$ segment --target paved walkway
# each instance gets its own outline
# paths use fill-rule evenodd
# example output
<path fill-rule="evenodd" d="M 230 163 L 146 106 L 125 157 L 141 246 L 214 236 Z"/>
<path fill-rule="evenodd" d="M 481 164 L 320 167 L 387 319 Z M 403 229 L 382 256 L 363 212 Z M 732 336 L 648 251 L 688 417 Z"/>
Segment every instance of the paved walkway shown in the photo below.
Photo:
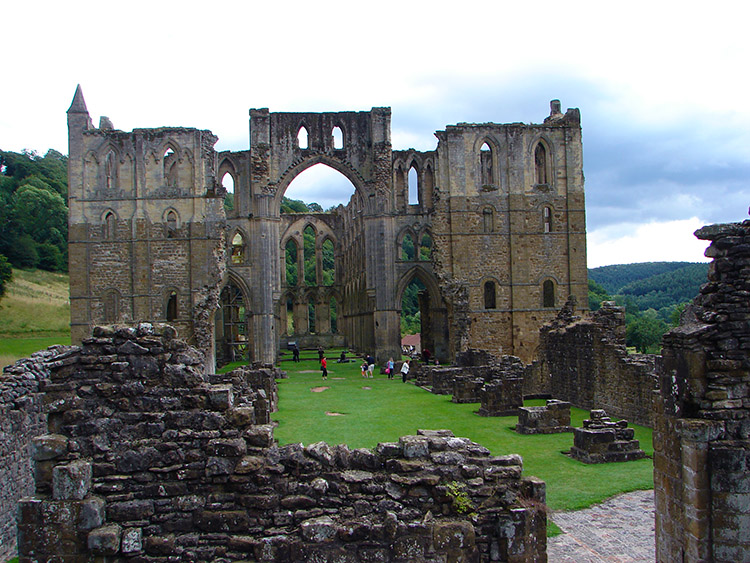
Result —
<path fill-rule="evenodd" d="M 653 562 L 655 557 L 654 546 L 654 501 L 653 490 L 637 491 L 620 495 L 588 509 L 572 512 L 556 512 L 551 515 L 552 520 L 564 533 L 548 540 L 548 562 L 553 563 L 620 563 Z"/>

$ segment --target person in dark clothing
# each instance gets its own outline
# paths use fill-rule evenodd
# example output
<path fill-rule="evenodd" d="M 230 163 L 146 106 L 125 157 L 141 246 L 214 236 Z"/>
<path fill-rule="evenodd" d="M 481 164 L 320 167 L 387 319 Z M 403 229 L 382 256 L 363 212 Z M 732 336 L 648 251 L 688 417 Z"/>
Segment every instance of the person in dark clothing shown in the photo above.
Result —
<path fill-rule="evenodd" d="M 295 362 L 299 362 L 300 360 L 299 356 L 300 352 L 298 346 L 295 344 L 292 351 L 293 351 L 293 361 Z"/>

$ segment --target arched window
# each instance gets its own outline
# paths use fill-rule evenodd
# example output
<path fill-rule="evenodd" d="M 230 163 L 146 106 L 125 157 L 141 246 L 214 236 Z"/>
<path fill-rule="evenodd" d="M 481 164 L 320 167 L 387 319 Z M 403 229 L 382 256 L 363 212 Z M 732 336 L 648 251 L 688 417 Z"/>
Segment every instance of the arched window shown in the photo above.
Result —
<path fill-rule="evenodd" d="M 397 209 L 402 210 L 406 207 L 406 203 L 408 195 L 407 193 L 408 189 L 407 185 L 406 176 L 403 169 L 400 164 L 395 172 L 396 205 Z"/>
<path fill-rule="evenodd" d="M 177 157 L 172 148 L 167 148 L 163 157 L 163 170 L 165 182 L 168 187 L 177 187 L 178 183 L 178 165 Z"/>
<path fill-rule="evenodd" d="M 545 206 L 543 209 L 543 232 L 548 233 L 552 232 L 552 212 L 550 207 Z"/>
<path fill-rule="evenodd" d="M 106 240 L 115 240 L 116 236 L 116 217 L 114 213 L 110 211 L 106 213 L 104 220 L 104 226 L 105 230 L 104 235 Z"/>
<path fill-rule="evenodd" d="M 233 175 L 229 172 L 226 172 L 222 177 L 221 182 L 226 191 L 226 194 L 224 200 L 224 206 L 226 210 L 234 210 L 234 200 L 235 184 Z"/>
<path fill-rule="evenodd" d="M 409 170 L 408 177 L 408 189 L 409 205 L 415 205 L 420 203 L 419 194 L 419 179 L 418 172 L 415 166 L 413 164 Z"/>
<path fill-rule="evenodd" d="M 177 319 L 178 314 L 178 310 L 177 295 L 176 291 L 171 291 L 168 297 L 166 308 L 166 321 L 173 321 Z"/>
<path fill-rule="evenodd" d="M 117 292 L 114 290 L 110 290 L 105 293 L 103 300 L 104 318 L 104 322 L 109 323 L 113 323 L 118 320 L 119 310 L 119 301 Z"/>
<path fill-rule="evenodd" d="M 289 297 L 286 302 L 286 307 L 285 307 L 287 326 L 286 334 L 290 336 L 295 334 L 294 321 L 294 305 L 293 301 L 291 297 Z"/>
<path fill-rule="evenodd" d="M 494 281 L 486 281 L 484 285 L 484 309 L 496 309 L 496 285 Z"/>
<path fill-rule="evenodd" d="M 419 256 L 419 260 L 431 260 L 432 241 L 431 237 L 429 233 L 425 232 L 422 236 L 420 243 Z"/>
<path fill-rule="evenodd" d="M 114 151 L 110 150 L 107 154 L 105 158 L 105 185 L 107 190 L 114 188 L 116 184 L 115 180 L 116 170 L 116 161 L 115 163 L 116 156 Z"/>
<path fill-rule="evenodd" d="M 232 239 L 231 263 L 235 265 L 240 265 L 244 263 L 245 259 L 245 247 L 244 240 L 241 234 L 237 232 Z"/>
<path fill-rule="evenodd" d="M 333 147 L 335 149 L 344 149 L 343 140 L 343 133 L 340 127 L 336 126 L 332 129 Z"/>
<path fill-rule="evenodd" d="M 303 232 L 304 246 L 303 244 L 304 262 L 304 276 L 305 284 L 309 286 L 313 286 L 317 285 L 316 258 L 316 233 L 312 226 L 308 225 Z"/>
<path fill-rule="evenodd" d="M 299 278 L 298 271 L 298 248 L 296 243 L 293 239 L 289 239 L 286 244 L 285 249 L 286 280 L 287 286 L 297 286 Z"/>
<path fill-rule="evenodd" d="M 167 213 L 166 221 L 167 225 L 167 237 L 172 238 L 176 236 L 178 223 L 177 222 L 177 215 L 175 211 L 171 210 Z"/>
<path fill-rule="evenodd" d="M 326 239 L 322 246 L 322 281 L 324 286 L 331 286 L 335 284 L 335 279 L 334 245 L 330 239 Z"/>
<path fill-rule="evenodd" d="M 555 307 L 555 293 L 554 282 L 551 280 L 547 280 L 543 282 L 542 293 L 543 291 L 543 307 L 548 308 Z"/>
<path fill-rule="evenodd" d="M 308 131 L 305 126 L 301 126 L 298 132 L 297 139 L 299 149 L 308 149 L 309 147 Z"/>
<path fill-rule="evenodd" d="M 482 220 L 483 218 L 483 233 L 492 233 L 494 230 L 494 213 L 492 208 L 487 207 L 483 209 Z"/>
<path fill-rule="evenodd" d="M 401 260 L 408 261 L 413 261 L 415 258 L 415 253 L 414 242 L 412 238 L 411 234 L 407 233 L 402 239 L 401 250 Z"/>
<path fill-rule="evenodd" d="M 536 184 L 548 184 L 547 167 L 547 157 L 546 150 L 543 144 L 539 142 L 536 147 L 534 153 Z"/>
<path fill-rule="evenodd" d="M 481 185 L 490 185 L 495 184 L 493 165 L 493 157 L 492 150 L 489 144 L 485 142 L 480 149 L 480 177 Z"/>
<path fill-rule="evenodd" d="M 431 167 L 427 166 L 424 171 L 423 177 L 423 181 L 422 200 L 423 204 L 430 208 L 434 207 L 433 206 L 434 176 Z"/>

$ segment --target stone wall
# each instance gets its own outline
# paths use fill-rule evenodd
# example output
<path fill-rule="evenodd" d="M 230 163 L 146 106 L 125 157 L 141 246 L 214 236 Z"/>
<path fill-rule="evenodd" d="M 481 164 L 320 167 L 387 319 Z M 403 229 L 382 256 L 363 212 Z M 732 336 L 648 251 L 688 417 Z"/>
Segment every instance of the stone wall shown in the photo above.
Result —
<path fill-rule="evenodd" d="M 40 388 L 48 377 L 47 363 L 66 351 L 68 347 L 54 346 L 47 350 L 35 353 L 30 357 L 5 368 L 0 380 L 0 561 L 5 561 L 15 555 L 17 530 L 16 523 L 17 501 L 22 497 L 34 493 L 33 464 L 31 458 L 31 443 L 33 438 L 47 432 L 47 423 L 43 398 Z"/>
<path fill-rule="evenodd" d="M 160 562 L 172 560 L 215 561 L 541 561 L 546 560 L 545 484 L 533 478 L 521 478 L 522 462 L 518 455 L 492 456 L 484 447 L 446 431 L 422 431 L 370 450 L 318 444 L 275 446 L 268 415 L 273 406 L 276 373 L 270 370 L 216 377 L 201 374 L 202 355 L 177 338 L 172 328 L 142 325 L 137 329 L 96 329 L 79 352 L 52 368 L 45 401 L 50 405 L 49 434 L 35 439 L 36 495 L 20 502 L 20 562 L 61 558 L 73 562 L 94 560 Z"/>
<path fill-rule="evenodd" d="M 731 562 L 750 560 L 750 489 L 747 484 L 750 460 L 750 311 L 750 220 L 739 224 L 729 224 L 704 227 L 695 233 L 699 239 L 712 241 L 705 255 L 714 259 L 709 268 L 708 280 L 693 303 L 682 315 L 680 326 L 664 336 L 659 378 L 660 387 L 655 399 L 654 460 L 656 558 L 660 562 L 700 561 Z"/>
<path fill-rule="evenodd" d="M 541 329 L 538 360 L 528 366 L 525 376 L 524 395 L 545 395 L 569 402 L 577 407 L 589 410 L 603 409 L 612 416 L 653 427 L 652 394 L 657 385 L 655 370 L 655 355 L 628 355 L 625 345 L 625 310 L 608 302 L 603 303 L 601 309 L 583 318 L 574 314 L 575 302 L 569 302 L 561 311 L 556 320 Z"/>

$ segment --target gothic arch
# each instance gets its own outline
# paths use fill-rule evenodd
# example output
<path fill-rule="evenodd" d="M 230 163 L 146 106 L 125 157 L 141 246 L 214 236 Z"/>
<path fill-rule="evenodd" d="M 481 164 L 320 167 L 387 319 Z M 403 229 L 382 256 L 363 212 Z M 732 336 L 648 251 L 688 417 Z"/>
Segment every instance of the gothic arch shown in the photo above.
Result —
<path fill-rule="evenodd" d="M 422 282 L 429 293 L 433 303 L 443 303 L 443 299 L 435 276 L 427 271 L 420 265 L 416 265 L 403 274 L 396 287 L 395 296 L 395 307 L 400 310 L 400 304 L 406 287 L 411 283 L 413 279 L 417 278 Z"/>
<path fill-rule="evenodd" d="M 476 155 L 475 163 L 477 168 L 478 185 L 482 186 L 487 185 L 498 186 L 500 183 L 499 147 L 496 141 L 490 136 L 485 136 L 477 139 L 475 143 L 474 152 Z M 485 145 L 489 148 L 488 152 L 482 150 Z"/>
<path fill-rule="evenodd" d="M 239 228 L 235 228 L 231 233 L 227 240 L 228 250 L 227 254 L 229 255 L 231 265 L 243 265 L 247 262 L 248 252 L 248 238 L 243 229 Z M 237 236 L 239 236 L 240 240 L 236 241 Z"/>
<path fill-rule="evenodd" d="M 541 134 L 535 137 L 529 145 L 528 150 L 531 166 L 530 168 L 532 173 L 532 185 L 554 185 L 555 157 L 553 149 L 554 145 L 545 135 Z M 538 162 L 540 146 L 545 157 L 543 166 Z M 539 176 L 543 171 L 543 177 Z"/>
<path fill-rule="evenodd" d="M 293 180 L 303 172 L 309 168 L 317 164 L 324 164 L 339 172 L 347 178 L 355 188 L 355 194 L 362 198 L 360 201 L 368 200 L 362 196 L 366 193 L 366 182 L 356 169 L 347 161 L 334 156 L 323 154 L 314 154 L 305 157 L 289 166 L 281 175 L 278 182 L 274 200 L 274 208 L 278 216 L 280 212 L 281 201 L 287 189 Z"/>

